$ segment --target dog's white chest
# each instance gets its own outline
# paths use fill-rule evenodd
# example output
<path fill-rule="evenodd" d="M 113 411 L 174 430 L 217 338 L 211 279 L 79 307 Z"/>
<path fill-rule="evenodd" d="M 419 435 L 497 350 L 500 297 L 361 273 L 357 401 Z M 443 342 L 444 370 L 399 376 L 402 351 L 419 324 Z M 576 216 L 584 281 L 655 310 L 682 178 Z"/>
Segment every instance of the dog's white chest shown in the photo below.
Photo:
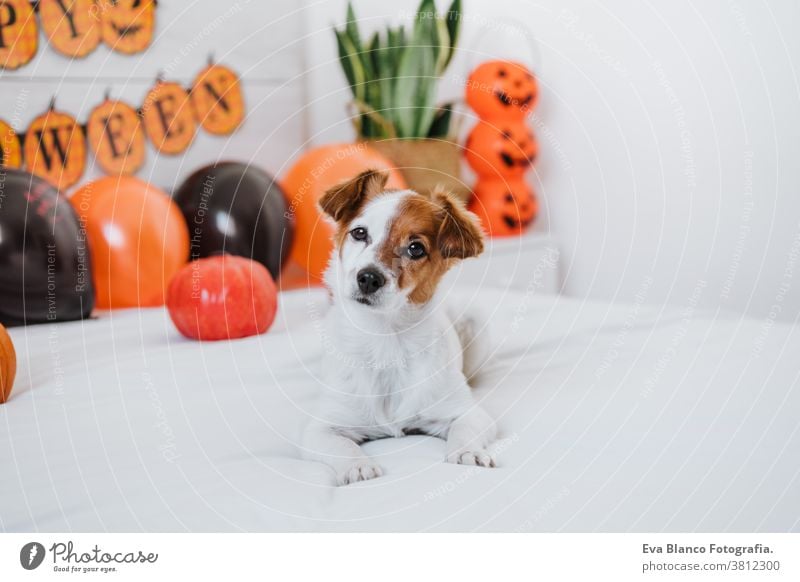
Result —
<path fill-rule="evenodd" d="M 324 374 L 338 390 L 337 394 L 330 394 L 329 405 L 323 412 L 333 424 L 360 428 L 359 432 L 370 438 L 381 436 L 401 436 L 406 429 L 415 427 L 442 402 L 448 400 L 451 392 L 463 389 L 460 383 L 462 363 L 460 345 L 454 332 L 438 317 L 418 329 L 404 333 L 368 334 L 337 331 L 339 335 L 333 349 L 327 351 Z"/>

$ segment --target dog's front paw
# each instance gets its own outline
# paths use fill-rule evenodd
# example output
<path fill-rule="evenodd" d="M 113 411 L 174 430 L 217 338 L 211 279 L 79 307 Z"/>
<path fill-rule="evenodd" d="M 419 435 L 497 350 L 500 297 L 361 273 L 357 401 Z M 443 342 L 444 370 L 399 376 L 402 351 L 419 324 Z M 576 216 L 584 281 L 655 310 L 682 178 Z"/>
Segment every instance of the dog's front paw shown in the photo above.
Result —
<path fill-rule="evenodd" d="M 496 467 L 495 461 L 489 452 L 484 449 L 477 449 L 475 450 L 459 450 L 449 453 L 446 460 L 450 463 L 485 467 L 490 468 Z"/>
<path fill-rule="evenodd" d="M 342 471 L 338 472 L 337 477 L 337 484 L 341 486 L 372 479 L 382 476 L 383 472 L 382 468 L 370 459 L 358 461 L 349 466 Z"/>

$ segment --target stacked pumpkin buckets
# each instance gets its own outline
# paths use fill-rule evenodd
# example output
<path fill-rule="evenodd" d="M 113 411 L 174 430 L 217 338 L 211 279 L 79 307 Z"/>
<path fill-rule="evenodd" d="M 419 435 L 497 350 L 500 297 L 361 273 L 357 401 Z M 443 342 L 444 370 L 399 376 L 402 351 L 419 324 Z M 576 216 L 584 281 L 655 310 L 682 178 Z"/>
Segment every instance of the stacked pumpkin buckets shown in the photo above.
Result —
<path fill-rule="evenodd" d="M 466 101 L 480 119 L 467 137 L 465 158 L 479 179 L 473 189 L 474 195 L 469 207 L 480 219 L 487 234 L 494 237 L 520 235 L 534 220 L 538 211 L 538 204 L 533 191 L 525 181 L 524 174 L 534 163 L 538 150 L 538 145 L 526 121 L 538 101 L 538 84 L 533 74 L 525 65 L 512 61 L 496 60 L 483 63 L 472 72 L 466 84 Z"/>

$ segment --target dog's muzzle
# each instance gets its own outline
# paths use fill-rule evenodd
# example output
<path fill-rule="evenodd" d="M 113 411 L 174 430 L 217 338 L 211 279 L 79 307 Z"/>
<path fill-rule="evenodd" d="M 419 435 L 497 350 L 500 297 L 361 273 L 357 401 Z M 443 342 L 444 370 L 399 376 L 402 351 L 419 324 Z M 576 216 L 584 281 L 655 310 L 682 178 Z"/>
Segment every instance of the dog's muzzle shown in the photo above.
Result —
<path fill-rule="evenodd" d="M 378 270 L 368 267 L 358 271 L 356 277 L 359 289 L 365 295 L 369 295 L 373 294 L 385 285 L 386 279 Z"/>

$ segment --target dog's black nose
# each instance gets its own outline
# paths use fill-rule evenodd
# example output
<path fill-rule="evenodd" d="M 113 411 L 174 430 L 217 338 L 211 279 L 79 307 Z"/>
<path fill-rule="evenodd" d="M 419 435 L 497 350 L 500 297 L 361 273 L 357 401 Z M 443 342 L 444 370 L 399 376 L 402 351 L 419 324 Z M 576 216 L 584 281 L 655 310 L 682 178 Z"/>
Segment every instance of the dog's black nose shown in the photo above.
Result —
<path fill-rule="evenodd" d="M 385 278 L 380 272 L 372 268 L 366 268 L 361 270 L 357 274 L 357 281 L 360 291 L 367 295 L 375 293 L 379 289 L 385 284 Z"/>

